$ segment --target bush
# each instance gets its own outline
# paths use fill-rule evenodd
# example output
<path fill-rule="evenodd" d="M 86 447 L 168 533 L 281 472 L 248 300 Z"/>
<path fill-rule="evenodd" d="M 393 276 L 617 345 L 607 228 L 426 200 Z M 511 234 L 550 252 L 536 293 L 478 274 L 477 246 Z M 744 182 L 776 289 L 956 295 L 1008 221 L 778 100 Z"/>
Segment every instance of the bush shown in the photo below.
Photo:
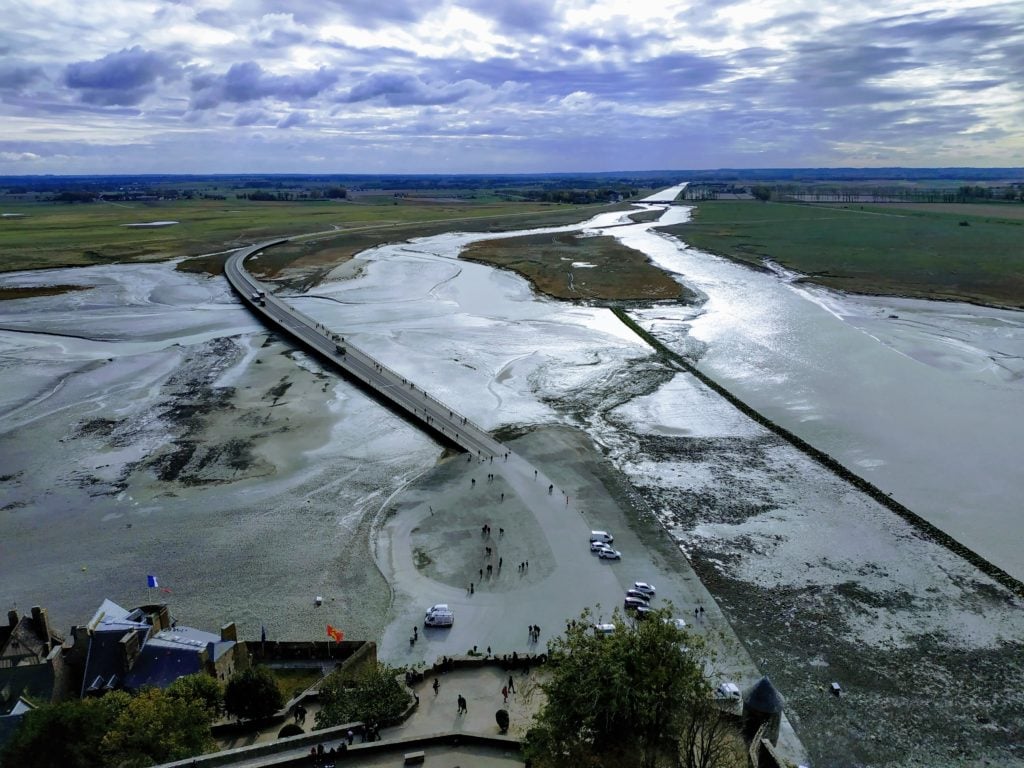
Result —
<path fill-rule="evenodd" d="M 283 738 L 301 735 L 305 733 L 304 729 L 295 723 L 288 723 L 281 728 L 278 734 L 278 738 Z"/>
<path fill-rule="evenodd" d="M 224 694 L 224 708 L 231 715 L 239 719 L 256 719 L 270 716 L 282 708 L 284 701 L 272 675 L 265 667 L 258 666 L 235 674 L 228 682 Z"/>
<path fill-rule="evenodd" d="M 316 728 L 320 729 L 346 723 L 360 721 L 367 724 L 379 724 L 392 721 L 402 714 L 410 702 L 410 696 L 402 684 L 397 680 L 398 670 L 385 664 L 378 664 L 362 669 L 352 682 L 348 683 L 339 672 L 332 673 L 321 685 L 319 698 L 322 709 L 316 714 Z"/>

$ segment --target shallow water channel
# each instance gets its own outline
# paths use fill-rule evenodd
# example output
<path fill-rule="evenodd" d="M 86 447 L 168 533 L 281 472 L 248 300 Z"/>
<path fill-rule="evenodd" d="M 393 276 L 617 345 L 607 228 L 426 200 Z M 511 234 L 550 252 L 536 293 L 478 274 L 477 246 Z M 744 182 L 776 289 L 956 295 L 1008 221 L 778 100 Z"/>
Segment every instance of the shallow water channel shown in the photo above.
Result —
<path fill-rule="evenodd" d="M 1024 495 L 1024 475 L 1018 467 L 1024 444 L 1024 313 L 954 303 L 846 295 L 796 282 L 785 271 L 761 272 L 688 248 L 677 239 L 655 232 L 650 223 L 621 226 L 621 216 L 609 213 L 587 223 L 586 230 L 611 235 L 642 252 L 707 298 L 699 307 L 663 306 L 633 314 L 670 347 L 697 359 L 699 367 L 767 417 L 793 431 L 1013 575 L 1024 579 L 1024 555 L 1017 544 L 1024 521 L 1018 500 Z M 496 236 L 448 234 L 375 249 L 357 257 L 364 270 L 360 279 L 327 283 L 314 292 L 319 298 L 296 298 L 302 309 L 330 324 L 365 328 L 367 344 L 398 369 L 431 386 L 489 427 L 551 419 L 537 395 L 555 395 L 573 385 L 574 370 L 592 354 L 596 364 L 621 362 L 630 337 L 605 310 L 561 305 L 534 296 L 521 278 L 455 258 L 467 243 Z M 660 223 L 685 222 L 690 209 L 672 206 Z M 611 346 L 597 353 L 591 345 L 593 331 L 611 336 Z M 459 358 L 475 358 L 460 370 L 447 366 Z M 686 414 L 673 429 L 686 431 Z M 441 317 L 448 330 L 437 334 Z"/>

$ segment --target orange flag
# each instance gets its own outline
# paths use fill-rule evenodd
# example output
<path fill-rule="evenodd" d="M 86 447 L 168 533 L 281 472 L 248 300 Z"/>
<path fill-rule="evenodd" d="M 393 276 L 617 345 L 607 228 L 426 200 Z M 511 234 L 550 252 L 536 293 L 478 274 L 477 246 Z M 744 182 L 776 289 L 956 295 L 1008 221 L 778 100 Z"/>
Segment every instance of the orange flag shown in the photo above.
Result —
<path fill-rule="evenodd" d="M 329 637 L 335 640 L 335 642 L 341 642 L 344 638 L 344 633 L 341 631 L 328 624 L 326 628 L 327 634 Z"/>

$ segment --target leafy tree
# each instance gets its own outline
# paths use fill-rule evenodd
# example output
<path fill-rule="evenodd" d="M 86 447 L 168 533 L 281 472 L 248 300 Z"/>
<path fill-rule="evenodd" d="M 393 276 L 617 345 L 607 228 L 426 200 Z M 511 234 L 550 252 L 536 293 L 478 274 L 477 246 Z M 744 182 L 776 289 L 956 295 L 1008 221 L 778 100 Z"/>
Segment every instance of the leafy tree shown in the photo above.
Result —
<path fill-rule="evenodd" d="M 271 673 L 264 667 L 258 666 L 235 673 L 226 685 L 224 695 L 224 708 L 230 714 L 240 719 L 251 719 L 267 717 L 281 709 L 284 703 L 282 695 Z"/>
<path fill-rule="evenodd" d="M 383 723 L 398 717 L 410 703 L 410 696 L 398 679 L 399 670 L 382 663 L 363 668 L 350 683 L 340 672 L 331 673 L 321 685 L 319 699 L 322 707 L 316 716 L 317 729 L 358 721 L 366 723 Z"/>
<path fill-rule="evenodd" d="M 661 764 L 674 765 L 678 761 L 680 728 L 688 712 L 709 696 L 709 687 L 703 675 L 703 647 L 700 640 L 671 624 L 669 609 L 652 612 L 644 621 L 625 620 L 617 611 L 614 618 L 615 631 L 604 636 L 591 631 L 592 615 L 585 610 L 577 624 L 551 643 L 552 675 L 542 686 L 547 700 L 535 719 L 524 746 L 525 756 L 538 768 L 561 766 L 635 766 L 647 768 Z"/>
<path fill-rule="evenodd" d="M 202 701 L 170 695 L 159 689 L 151 688 L 143 691 L 131 699 L 127 707 L 121 711 L 101 741 L 106 760 L 103 764 L 120 768 L 138 768 L 199 755 L 214 746 L 209 727 L 209 714 Z"/>
<path fill-rule="evenodd" d="M 758 185 L 751 188 L 751 195 L 756 199 L 762 201 L 767 201 L 771 199 L 772 191 L 770 187 Z"/>
<path fill-rule="evenodd" d="M 103 698 L 67 702 L 32 710 L 25 715 L 21 725 L 11 738 L 0 758 L 2 765 L 29 768 L 94 768 L 103 764 L 102 739 L 120 713 L 127 707 L 130 697 L 122 692 L 113 692 Z"/>
<path fill-rule="evenodd" d="M 166 690 L 168 696 L 188 701 L 198 701 L 205 709 L 210 723 L 214 722 L 222 713 L 224 705 L 224 694 L 222 685 L 214 678 L 206 674 L 198 673 L 177 678 Z"/>

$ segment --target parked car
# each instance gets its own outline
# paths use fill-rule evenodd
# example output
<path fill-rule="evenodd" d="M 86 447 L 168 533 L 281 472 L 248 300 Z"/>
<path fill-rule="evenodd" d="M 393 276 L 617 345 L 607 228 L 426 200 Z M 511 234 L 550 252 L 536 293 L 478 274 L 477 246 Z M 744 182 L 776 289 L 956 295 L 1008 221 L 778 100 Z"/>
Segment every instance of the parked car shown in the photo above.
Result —
<path fill-rule="evenodd" d="M 604 559 L 621 560 L 621 552 L 608 547 L 605 548 L 601 549 L 597 552 L 599 558 Z"/>
<path fill-rule="evenodd" d="M 634 608 L 634 614 L 636 619 L 643 619 L 652 613 L 654 609 L 647 605 L 639 605 Z"/>
<path fill-rule="evenodd" d="M 643 592 L 638 590 L 632 589 L 628 589 L 625 594 L 626 597 L 631 597 L 640 599 L 647 603 L 650 601 L 650 596 Z"/>
<path fill-rule="evenodd" d="M 594 634 L 599 636 L 612 634 L 615 630 L 615 625 L 611 623 L 597 623 L 593 625 Z"/>
<path fill-rule="evenodd" d="M 687 625 L 684 619 L 678 618 L 666 618 L 665 621 L 666 624 L 670 624 L 678 630 L 684 630 Z"/>
<path fill-rule="evenodd" d="M 644 600 L 638 598 L 626 597 L 624 600 L 624 608 L 628 610 L 634 610 L 640 607 L 647 609 L 649 609 L 648 603 Z"/>
<path fill-rule="evenodd" d="M 598 541 L 610 544 L 614 541 L 614 537 L 610 534 L 604 531 L 591 531 L 590 536 L 590 541 L 593 542 Z"/>
<path fill-rule="evenodd" d="M 656 593 L 656 588 L 651 584 L 637 580 L 633 585 L 632 589 L 646 593 L 649 597 L 653 598 Z"/>
<path fill-rule="evenodd" d="M 447 604 L 436 604 L 426 611 L 424 622 L 424 627 L 451 627 L 454 622 L 454 616 L 453 612 Z"/>
<path fill-rule="evenodd" d="M 741 697 L 741 693 L 739 688 L 734 682 L 722 682 L 716 689 L 715 693 L 717 698 L 739 700 Z"/>
<path fill-rule="evenodd" d="M 590 548 L 591 552 L 597 552 L 603 549 L 611 549 L 610 545 L 602 541 L 593 541 L 593 539 L 590 543 Z"/>

